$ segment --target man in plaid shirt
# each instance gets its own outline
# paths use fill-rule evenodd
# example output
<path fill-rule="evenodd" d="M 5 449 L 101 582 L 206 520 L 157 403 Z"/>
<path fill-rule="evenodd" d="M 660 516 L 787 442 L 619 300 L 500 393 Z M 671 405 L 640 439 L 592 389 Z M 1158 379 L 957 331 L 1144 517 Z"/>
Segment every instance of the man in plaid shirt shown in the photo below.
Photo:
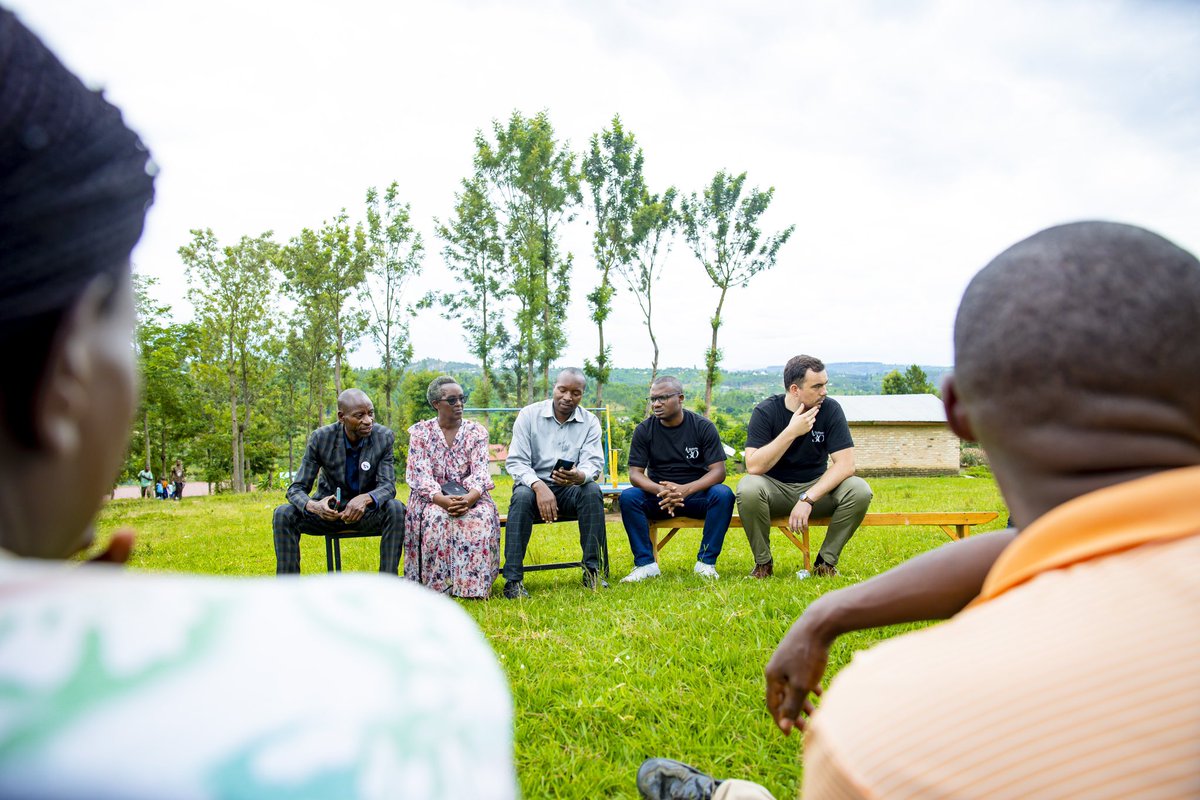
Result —
<path fill-rule="evenodd" d="M 405 506 L 395 498 L 394 471 L 394 432 L 374 422 L 375 409 L 366 394 L 357 389 L 347 389 L 338 396 L 338 421 L 312 432 L 299 470 L 287 491 L 288 502 L 274 511 L 273 532 L 278 574 L 298 574 L 300 570 L 299 540 L 302 533 L 323 534 L 347 531 L 381 535 L 380 552 L 380 573 L 397 574 L 401 556 L 404 528 Z M 309 496 L 319 471 L 320 476 L 316 498 Z"/>

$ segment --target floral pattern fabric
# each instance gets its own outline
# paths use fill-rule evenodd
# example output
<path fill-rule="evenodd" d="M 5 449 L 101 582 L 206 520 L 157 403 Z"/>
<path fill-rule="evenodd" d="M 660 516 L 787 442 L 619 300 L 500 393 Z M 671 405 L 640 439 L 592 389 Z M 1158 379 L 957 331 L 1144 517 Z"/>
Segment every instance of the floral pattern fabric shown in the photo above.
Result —
<path fill-rule="evenodd" d="M 405 577 L 422 583 L 435 591 L 462 597 L 487 598 L 498 573 L 500 532 L 498 511 L 488 492 L 495 487 L 489 476 L 487 454 L 488 434 L 483 425 L 464 419 L 453 441 L 449 446 L 435 417 L 409 427 L 410 440 L 407 467 L 407 479 L 411 492 L 407 508 L 405 530 Z M 477 503 L 462 517 L 453 517 L 431 500 L 447 480 L 455 480 L 468 489 L 478 489 L 482 494 Z"/>

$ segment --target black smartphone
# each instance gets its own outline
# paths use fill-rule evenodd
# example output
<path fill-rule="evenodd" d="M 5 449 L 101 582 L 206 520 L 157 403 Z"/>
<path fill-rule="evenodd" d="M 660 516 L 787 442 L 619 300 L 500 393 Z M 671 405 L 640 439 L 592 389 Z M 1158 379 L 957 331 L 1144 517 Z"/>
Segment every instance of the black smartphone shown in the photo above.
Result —
<path fill-rule="evenodd" d="M 559 458 L 555 465 L 554 470 L 573 470 L 576 462 Z"/>

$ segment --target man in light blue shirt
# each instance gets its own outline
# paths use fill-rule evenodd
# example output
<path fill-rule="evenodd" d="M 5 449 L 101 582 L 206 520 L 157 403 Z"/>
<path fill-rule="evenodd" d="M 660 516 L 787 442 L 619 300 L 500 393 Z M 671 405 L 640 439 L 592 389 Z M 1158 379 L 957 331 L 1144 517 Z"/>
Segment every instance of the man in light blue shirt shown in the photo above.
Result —
<path fill-rule="evenodd" d="M 551 399 L 531 404 L 521 410 L 515 422 L 506 467 L 514 482 L 505 534 L 504 597 L 510 600 L 529 596 L 523 583 L 523 562 L 535 521 L 553 522 L 563 519 L 577 519 L 579 524 L 584 585 L 593 588 L 607 585 L 600 576 L 600 548 L 606 534 L 602 493 L 596 481 L 604 467 L 600 425 L 596 417 L 580 405 L 586 385 L 585 375 L 578 369 L 569 367 L 558 374 Z"/>

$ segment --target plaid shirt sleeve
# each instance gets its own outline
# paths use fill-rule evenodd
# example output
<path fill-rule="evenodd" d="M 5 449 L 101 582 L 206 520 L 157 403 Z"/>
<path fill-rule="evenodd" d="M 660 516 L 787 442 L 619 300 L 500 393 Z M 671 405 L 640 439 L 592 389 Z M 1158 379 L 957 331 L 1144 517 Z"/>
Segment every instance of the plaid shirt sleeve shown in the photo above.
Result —
<path fill-rule="evenodd" d="M 312 499 L 309 494 L 312 489 L 322 462 L 321 453 L 323 449 L 320 445 L 324 429 L 318 429 L 310 435 L 300 467 L 287 491 L 287 499 L 295 507 L 302 512 L 306 510 L 307 503 Z"/>

